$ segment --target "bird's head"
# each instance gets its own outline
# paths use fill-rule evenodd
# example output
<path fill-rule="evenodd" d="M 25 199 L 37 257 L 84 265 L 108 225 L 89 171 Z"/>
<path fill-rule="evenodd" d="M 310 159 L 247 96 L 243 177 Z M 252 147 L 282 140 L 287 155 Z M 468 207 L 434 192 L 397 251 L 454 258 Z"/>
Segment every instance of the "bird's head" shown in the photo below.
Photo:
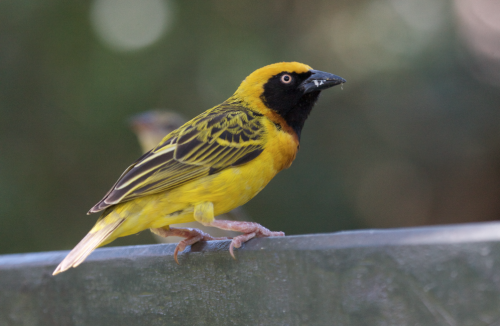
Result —
<path fill-rule="evenodd" d="M 318 98 L 321 91 L 326 89 L 347 82 L 342 78 L 332 74 L 312 69 L 310 66 L 296 62 L 283 62 L 266 66 L 255 71 L 251 74 L 243 81 L 234 95 L 237 98 L 242 100 L 272 119 L 273 116 L 281 117 L 286 123 L 290 127 L 294 130 L 299 138 L 304 123 Z"/>
<path fill-rule="evenodd" d="M 158 109 L 141 113 L 134 116 L 129 119 L 130 127 L 137 136 L 143 152 L 146 152 L 153 148 L 168 134 L 183 125 L 186 121 L 182 116 L 172 111 Z"/>

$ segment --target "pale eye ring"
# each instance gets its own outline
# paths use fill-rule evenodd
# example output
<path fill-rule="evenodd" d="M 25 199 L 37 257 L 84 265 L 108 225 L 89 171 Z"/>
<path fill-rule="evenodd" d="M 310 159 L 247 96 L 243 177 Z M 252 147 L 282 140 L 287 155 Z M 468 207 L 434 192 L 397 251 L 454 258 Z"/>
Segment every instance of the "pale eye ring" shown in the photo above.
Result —
<path fill-rule="evenodd" d="M 287 84 L 291 83 L 293 79 L 291 75 L 287 74 L 283 74 L 285 75 L 282 75 L 280 79 L 282 83 Z"/>

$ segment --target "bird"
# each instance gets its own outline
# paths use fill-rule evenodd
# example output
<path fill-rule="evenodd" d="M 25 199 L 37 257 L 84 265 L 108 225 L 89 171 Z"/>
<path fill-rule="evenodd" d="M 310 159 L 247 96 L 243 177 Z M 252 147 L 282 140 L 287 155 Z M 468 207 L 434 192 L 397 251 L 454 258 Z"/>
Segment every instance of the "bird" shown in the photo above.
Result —
<path fill-rule="evenodd" d="M 187 120 L 181 115 L 175 111 L 163 109 L 155 109 L 133 115 L 129 120 L 130 127 L 137 137 L 143 153 L 146 153 L 152 149 L 168 134 L 183 125 Z M 177 224 L 176 227 L 185 228 L 197 228 L 204 232 L 209 232 L 212 236 L 219 237 L 233 237 L 239 234 L 237 232 L 224 230 L 210 227 L 206 227 L 196 222 Z M 226 219 L 244 221 L 251 221 L 249 216 L 241 206 L 235 208 L 228 213 L 217 216 L 218 219 Z M 154 234 L 156 239 L 160 242 L 165 243 L 176 243 L 182 241 L 182 238 L 173 236 L 163 237 Z"/>
<path fill-rule="evenodd" d="M 56 268 L 53 276 L 80 264 L 97 248 L 111 242 L 119 237 L 130 235 L 149 228 L 152 232 L 161 236 L 179 236 L 185 239 L 178 243 L 174 251 L 174 259 L 178 263 L 177 255 L 188 246 L 200 241 L 220 240 L 200 230 L 189 228 L 174 228 L 169 225 L 197 221 L 203 225 L 243 233 L 231 239 L 229 254 L 235 259 L 234 250 L 250 239 L 260 237 L 285 236 L 284 232 L 270 230 L 255 222 L 219 220 L 213 218 L 244 204 L 260 192 L 277 173 L 291 166 L 299 149 L 301 134 L 305 122 L 323 90 L 347 82 L 342 78 L 333 74 L 313 69 L 308 65 L 297 62 L 280 62 L 259 68 L 244 79 L 232 96 L 222 103 L 200 114 L 163 138 L 161 142 L 129 166 L 102 199 L 89 210 L 88 214 L 102 212 L 96 224 Z"/>

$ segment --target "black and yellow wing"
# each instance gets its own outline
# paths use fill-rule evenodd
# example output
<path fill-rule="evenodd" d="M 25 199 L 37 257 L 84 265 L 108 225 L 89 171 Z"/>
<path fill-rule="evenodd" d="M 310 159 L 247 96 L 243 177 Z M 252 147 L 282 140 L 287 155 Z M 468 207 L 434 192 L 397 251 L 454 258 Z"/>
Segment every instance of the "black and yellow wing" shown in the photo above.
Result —
<path fill-rule="evenodd" d="M 257 157 L 263 151 L 266 141 L 266 135 L 262 121 L 263 115 L 247 109 L 229 104 L 223 104 L 193 119 L 168 135 L 154 148 L 128 167 L 111 189 L 100 202 L 90 209 L 89 213 L 98 212 L 111 206 L 137 198 L 173 189 L 193 180 L 216 173 L 226 168 L 246 163 Z"/>

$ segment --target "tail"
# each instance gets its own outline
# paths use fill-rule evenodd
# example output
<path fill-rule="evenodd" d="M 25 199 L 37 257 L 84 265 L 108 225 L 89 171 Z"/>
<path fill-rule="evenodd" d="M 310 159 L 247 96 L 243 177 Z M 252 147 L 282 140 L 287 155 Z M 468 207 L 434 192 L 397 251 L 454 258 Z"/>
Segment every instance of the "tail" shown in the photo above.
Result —
<path fill-rule="evenodd" d="M 63 272 L 72 267 L 76 267 L 80 264 L 98 247 L 112 241 L 113 239 L 106 241 L 108 237 L 126 220 L 115 213 L 111 214 L 114 207 L 110 207 L 109 209 L 105 210 L 93 228 L 77 245 L 64 259 L 58 266 L 53 273 L 53 275 Z"/>

